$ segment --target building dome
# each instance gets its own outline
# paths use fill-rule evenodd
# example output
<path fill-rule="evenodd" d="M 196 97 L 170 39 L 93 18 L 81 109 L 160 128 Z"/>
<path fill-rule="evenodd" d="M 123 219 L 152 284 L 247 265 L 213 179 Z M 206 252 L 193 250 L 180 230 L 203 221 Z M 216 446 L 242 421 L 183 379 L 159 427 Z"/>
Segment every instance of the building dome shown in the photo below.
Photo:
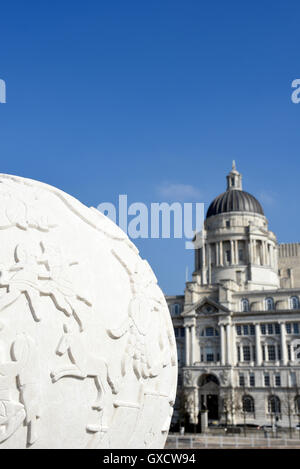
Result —
<path fill-rule="evenodd" d="M 240 190 L 236 190 L 232 189 L 234 190 L 229 190 L 216 197 L 210 205 L 207 212 L 206 218 L 219 214 L 223 213 L 239 211 L 237 212 L 246 212 L 257 213 L 264 216 L 264 213 L 261 205 L 255 197 L 247 192 Z"/>
<path fill-rule="evenodd" d="M 233 163 L 231 172 L 227 176 L 227 190 L 214 199 L 207 210 L 206 218 L 222 213 L 235 212 L 245 212 L 256 213 L 264 216 L 264 213 L 261 205 L 255 197 L 247 192 L 242 190 L 241 174 L 236 170 L 235 161 Z"/>

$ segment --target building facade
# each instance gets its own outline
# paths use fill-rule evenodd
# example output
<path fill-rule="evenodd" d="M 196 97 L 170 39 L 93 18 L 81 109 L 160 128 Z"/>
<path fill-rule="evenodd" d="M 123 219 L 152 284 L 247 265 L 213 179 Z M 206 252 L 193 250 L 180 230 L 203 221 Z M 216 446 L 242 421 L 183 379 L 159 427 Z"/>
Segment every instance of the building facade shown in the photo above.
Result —
<path fill-rule="evenodd" d="M 242 189 L 242 176 L 237 170 L 233 161 L 232 169 L 227 176 L 227 190 L 215 199 L 208 208 L 203 230 L 195 235 L 195 268 L 191 281 L 187 282 L 184 295 L 166 297 L 171 313 L 177 342 L 179 370 L 178 395 L 174 415 L 175 420 L 180 418 L 180 396 L 184 396 L 185 408 L 191 424 L 199 424 L 201 411 L 208 410 L 208 420 L 221 423 L 269 425 L 275 422 L 282 427 L 293 426 L 299 422 L 300 416 L 300 243 L 290 244 L 278 244 L 275 234 L 270 230 L 262 207 L 256 198 Z"/>

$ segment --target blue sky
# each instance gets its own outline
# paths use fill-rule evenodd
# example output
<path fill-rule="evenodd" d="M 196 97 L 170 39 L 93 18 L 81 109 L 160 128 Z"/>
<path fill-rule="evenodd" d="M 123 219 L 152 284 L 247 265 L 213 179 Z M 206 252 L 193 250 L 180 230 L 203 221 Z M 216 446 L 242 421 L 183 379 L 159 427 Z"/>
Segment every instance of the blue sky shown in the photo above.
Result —
<path fill-rule="evenodd" d="M 300 106 L 291 102 L 291 82 L 300 76 L 300 1 L 203 1 L 199 0 L 103 1 L 12 1 L 1 4 L 0 53 L 0 78 L 7 82 L 7 104 L 0 104 L 0 136 L 1 172 L 20 175 L 44 181 L 70 193 L 89 206 L 105 201 L 116 203 L 119 194 L 128 194 L 128 202 L 157 202 L 170 199 L 168 188 L 174 190 L 174 200 L 208 202 L 225 189 L 225 177 L 234 158 L 243 175 L 244 189 L 256 195 L 263 205 L 272 230 L 276 233 L 280 242 L 300 241 L 299 201 L 300 145 Z M 149 240 L 136 240 L 142 256 L 149 260 L 164 291 L 169 294 L 182 294 L 187 265 L 192 272 L 193 253 L 184 249 L 184 240 Z"/>

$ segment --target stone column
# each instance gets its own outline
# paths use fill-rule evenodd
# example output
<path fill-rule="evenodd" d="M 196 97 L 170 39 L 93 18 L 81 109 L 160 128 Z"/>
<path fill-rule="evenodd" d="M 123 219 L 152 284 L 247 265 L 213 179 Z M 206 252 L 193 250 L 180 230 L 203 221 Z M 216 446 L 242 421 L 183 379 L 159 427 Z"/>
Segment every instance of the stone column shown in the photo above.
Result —
<path fill-rule="evenodd" d="M 219 251 L 220 259 L 220 265 L 223 266 L 223 244 L 221 240 L 220 243 Z"/>
<path fill-rule="evenodd" d="M 232 348 L 231 346 L 232 352 L 232 362 L 235 367 L 237 363 L 237 355 L 236 338 L 236 330 L 235 325 L 232 325 L 231 333 L 232 335 Z"/>
<path fill-rule="evenodd" d="M 252 244 L 251 244 L 252 242 L 250 238 L 249 237 L 248 244 L 248 259 L 247 259 L 250 264 L 252 263 Z"/>
<path fill-rule="evenodd" d="M 208 242 L 207 246 L 208 252 L 208 282 L 210 285 L 211 281 L 211 246 Z"/>
<path fill-rule="evenodd" d="M 202 249 L 202 285 L 206 284 L 207 283 L 206 270 L 206 246 L 205 242 L 203 242 Z"/>
<path fill-rule="evenodd" d="M 283 365 L 287 365 L 288 359 L 287 349 L 286 338 L 286 333 L 285 324 L 284 322 L 280 322 L 280 327 L 281 345 L 281 357 L 282 363 Z"/>
<path fill-rule="evenodd" d="M 252 263 L 255 264 L 256 264 L 256 241 L 254 238 L 252 241 Z"/>
<path fill-rule="evenodd" d="M 191 328 L 191 343 L 190 360 L 190 365 L 194 365 L 195 359 L 195 350 L 196 344 L 195 329 L 195 325 L 192 325 Z"/>
<path fill-rule="evenodd" d="M 201 433 L 205 433 L 207 431 L 208 425 L 208 410 L 202 410 L 201 413 Z"/>
<path fill-rule="evenodd" d="M 219 243 L 217 242 L 215 243 L 216 249 L 216 266 L 220 265 L 219 254 Z"/>
<path fill-rule="evenodd" d="M 189 366 L 190 364 L 190 328 L 187 326 L 185 326 L 185 352 L 186 362 L 186 366 Z"/>
<path fill-rule="evenodd" d="M 235 263 L 238 264 L 239 264 L 238 249 L 238 240 L 236 240 L 234 241 L 235 247 Z"/>
<path fill-rule="evenodd" d="M 255 325 L 255 335 L 256 353 L 256 365 L 260 366 L 262 363 L 262 357 L 261 340 L 260 341 L 261 337 L 260 325 L 261 324 L 257 323 Z"/>
<path fill-rule="evenodd" d="M 225 333 L 223 324 L 220 324 L 220 357 L 221 365 L 225 365 Z"/>
<path fill-rule="evenodd" d="M 266 241 L 264 241 L 262 242 L 263 250 L 263 265 L 267 265 L 267 245 Z"/>
<path fill-rule="evenodd" d="M 206 264 L 206 251 L 205 253 L 206 245 L 204 241 L 202 248 L 202 264 L 204 268 Z"/>
<path fill-rule="evenodd" d="M 232 361 L 231 352 L 231 326 L 232 325 L 228 324 L 226 326 L 226 364 L 231 365 L 231 359 Z"/>
<path fill-rule="evenodd" d="M 234 263 L 234 251 L 233 240 L 230 240 L 230 245 L 231 259 L 231 263 L 229 264 L 233 265 Z"/>

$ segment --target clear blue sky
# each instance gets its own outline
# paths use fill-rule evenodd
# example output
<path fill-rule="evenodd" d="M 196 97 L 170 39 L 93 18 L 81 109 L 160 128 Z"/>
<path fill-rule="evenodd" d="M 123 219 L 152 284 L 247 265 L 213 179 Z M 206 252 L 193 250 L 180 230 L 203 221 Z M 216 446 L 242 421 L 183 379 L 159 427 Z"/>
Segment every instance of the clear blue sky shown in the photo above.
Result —
<path fill-rule="evenodd" d="M 299 201 L 300 149 L 300 106 L 291 102 L 291 81 L 300 77 L 300 1 L 214 1 L 188 0 L 26 1 L 12 1 L 1 4 L 0 53 L 0 77 L 7 83 L 7 104 L 0 104 L 0 132 L 1 172 L 34 178 L 56 186 L 70 193 L 86 204 L 95 206 L 104 201 L 116 202 L 119 194 L 128 194 L 129 203 L 137 201 L 148 203 L 162 200 L 167 188 L 177 186 L 176 200 L 196 200 L 207 204 L 225 188 L 225 177 L 234 158 L 244 177 L 244 188 L 258 197 L 264 207 L 271 228 L 282 242 L 300 241 Z M 193 252 L 185 251 L 183 240 L 138 240 L 137 244 L 142 255 L 149 260 L 165 293 L 182 294 L 184 287 L 186 264 L 192 269 Z"/>

